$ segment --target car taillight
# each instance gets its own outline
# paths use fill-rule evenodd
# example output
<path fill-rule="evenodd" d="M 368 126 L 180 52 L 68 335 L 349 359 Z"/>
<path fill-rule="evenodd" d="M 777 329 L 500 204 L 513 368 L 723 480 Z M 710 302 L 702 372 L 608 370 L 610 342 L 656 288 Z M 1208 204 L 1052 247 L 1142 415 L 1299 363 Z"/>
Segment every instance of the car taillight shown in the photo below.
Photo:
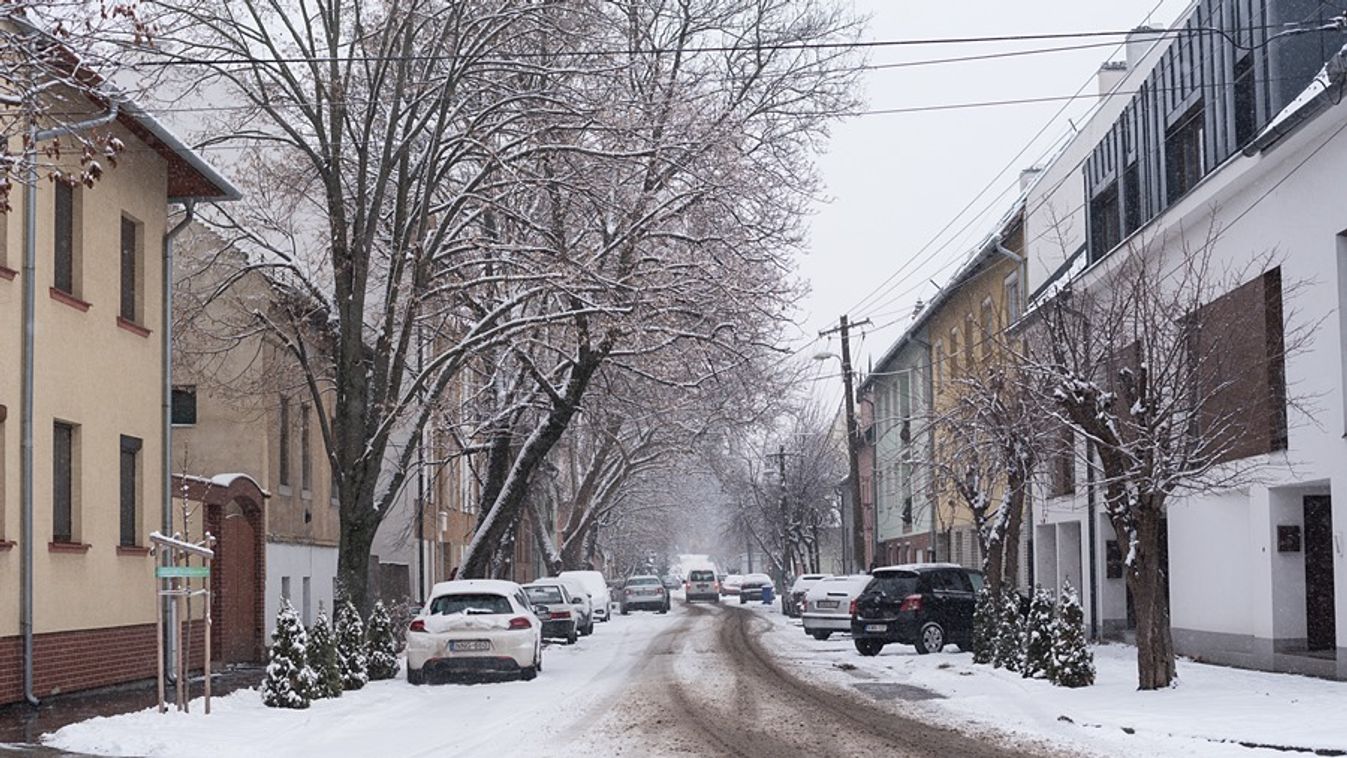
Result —
<path fill-rule="evenodd" d="M 511 630 L 518 630 L 531 628 L 531 621 L 526 617 L 515 617 L 510 620 L 508 628 Z"/>
<path fill-rule="evenodd" d="M 550 613 L 550 619 L 555 620 L 562 620 L 571 618 L 571 613 L 568 611 L 555 611 Z"/>
<path fill-rule="evenodd" d="M 849 615 L 853 617 L 858 616 L 858 600 L 854 598 L 850 600 L 849 609 Z"/>
<path fill-rule="evenodd" d="M 424 621 L 420 619 L 415 619 L 409 626 L 409 631 L 414 632 L 426 632 L 426 629 Z"/>
<path fill-rule="evenodd" d="M 912 594 L 903 599 L 899 607 L 899 612 L 916 611 L 921 611 L 923 606 L 923 599 L 921 594 Z"/>

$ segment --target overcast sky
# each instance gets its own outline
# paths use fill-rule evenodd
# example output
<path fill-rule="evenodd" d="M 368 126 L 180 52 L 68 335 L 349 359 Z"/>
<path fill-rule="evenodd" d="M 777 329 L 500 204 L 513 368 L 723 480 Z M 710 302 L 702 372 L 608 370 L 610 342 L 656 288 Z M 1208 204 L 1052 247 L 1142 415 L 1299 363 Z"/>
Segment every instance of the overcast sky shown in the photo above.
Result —
<path fill-rule="evenodd" d="M 1054 102 L 852 117 L 834 129 L 830 151 L 820 162 L 829 202 L 820 205 L 812 222 L 812 250 L 799 265 L 812 290 L 800 307 L 801 330 L 812 337 L 847 312 L 854 321 L 870 317 L 878 329 L 868 330 L 857 352 L 857 366 L 863 369 L 903 331 L 917 298 L 929 299 L 935 290 L 929 279 L 944 282 L 1007 209 L 1017 193 L 1019 171 L 1041 161 L 1087 111 L 1095 98 L 1074 101 L 1054 120 L 1063 103 Z M 1073 95 L 1089 80 L 1085 94 L 1098 93 L 1094 77 L 1101 62 L 1123 58 L 1112 37 L 872 49 L 870 66 L 1020 50 L 1109 43 L 1101 47 L 978 61 L 868 70 L 864 76 L 867 110 L 875 110 Z M 1130 29 L 1150 19 L 1151 25 L 1168 26 L 1189 5 L 1188 0 L 1035 0 L 1026 3 L 997 0 L 915 1 L 911 0 L 856 0 L 857 10 L 872 17 L 867 36 L 872 40 L 1017 35 Z M 816 396 L 834 405 L 842 398 L 835 362 L 819 365 Z M 965 215 L 940 232 L 1027 144 L 1030 148 Z M 866 303 L 859 302 L 902 266 L 902 274 Z M 835 340 L 807 347 L 803 356 L 838 348 Z"/>

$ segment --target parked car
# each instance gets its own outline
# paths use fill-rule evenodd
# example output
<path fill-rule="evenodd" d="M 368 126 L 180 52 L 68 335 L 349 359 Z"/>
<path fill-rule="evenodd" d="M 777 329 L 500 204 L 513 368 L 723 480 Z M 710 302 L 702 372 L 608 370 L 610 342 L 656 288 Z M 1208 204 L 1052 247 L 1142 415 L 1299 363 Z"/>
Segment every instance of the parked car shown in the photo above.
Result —
<path fill-rule="evenodd" d="M 740 584 L 739 597 L 740 604 L 744 604 L 752 600 L 761 602 L 763 598 L 765 589 L 773 586 L 773 582 L 768 575 L 760 573 L 752 573 L 744 576 Z"/>
<path fill-rule="evenodd" d="M 578 604 L 582 602 L 573 597 L 561 583 L 553 581 L 539 580 L 523 586 L 525 592 L 542 624 L 542 635 L 544 639 L 564 639 L 567 644 L 573 644 L 578 640 L 580 625 Z"/>
<path fill-rule="evenodd" d="M 572 579 L 580 583 L 590 596 L 595 620 L 605 622 L 610 619 L 610 611 L 611 597 L 606 579 L 600 571 L 564 571 L 558 574 L 558 578 L 563 580 Z"/>
<path fill-rule="evenodd" d="M 514 582 L 495 580 L 458 580 L 435 584 L 421 613 L 411 622 L 406 636 L 407 678 L 409 683 L 422 684 L 435 676 L 459 673 L 517 673 L 522 680 L 533 680 L 541 669 L 542 625 L 522 587 Z"/>
<path fill-rule="evenodd" d="M 736 596 L 740 593 L 740 588 L 743 578 L 741 575 L 731 574 L 726 576 L 721 580 L 720 587 L 720 594 L 723 596 Z"/>
<path fill-rule="evenodd" d="M 782 606 L 783 614 L 789 617 L 799 617 L 804 610 L 805 596 L 808 590 L 820 581 L 831 576 L 830 574 L 804 574 L 796 577 L 789 588 L 782 596 Z"/>
<path fill-rule="evenodd" d="M 685 601 L 690 603 L 700 599 L 718 603 L 720 599 L 720 585 L 712 570 L 694 570 L 689 572 L 685 587 Z"/>
<path fill-rule="evenodd" d="M 579 615 L 579 636 L 586 636 L 593 633 L 595 617 L 593 600 L 583 584 L 574 576 L 565 578 L 559 577 L 545 577 L 538 579 L 536 583 L 550 582 L 564 585 L 567 591 L 576 602 L 575 608 Z"/>
<path fill-rule="evenodd" d="M 651 575 L 637 575 L 628 578 L 623 587 L 619 600 L 621 614 L 626 615 L 633 610 L 653 610 L 666 614 L 670 609 L 670 592 L 666 590 L 657 576 Z"/>
<path fill-rule="evenodd" d="M 801 617 L 805 633 L 820 641 L 827 640 L 834 632 L 851 632 L 852 614 L 852 603 L 873 580 L 869 574 L 857 574 L 827 577 L 817 581 L 806 591 L 802 604 Z"/>
<path fill-rule="evenodd" d="M 982 573 L 951 564 L 928 564 L 897 565 L 872 571 L 874 579 L 855 601 L 851 629 L 856 648 L 863 656 L 877 655 L 886 643 L 913 644 L 920 654 L 939 652 L 950 642 L 965 650 L 971 645 L 975 596 L 983 581 Z"/>
<path fill-rule="evenodd" d="M 661 581 L 666 590 L 672 592 L 682 588 L 682 582 L 679 577 L 672 575 L 665 575 L 661 577 Z"/>

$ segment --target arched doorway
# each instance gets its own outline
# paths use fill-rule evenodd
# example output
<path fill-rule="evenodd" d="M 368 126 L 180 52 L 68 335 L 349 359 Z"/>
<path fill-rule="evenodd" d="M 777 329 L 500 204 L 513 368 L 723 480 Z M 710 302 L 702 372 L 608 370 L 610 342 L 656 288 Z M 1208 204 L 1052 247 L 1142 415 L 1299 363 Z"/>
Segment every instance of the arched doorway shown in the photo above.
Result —
<path fill-rule="evenodd" d="M 265 524 L 263 504 L 267 495 L 251 477 L 242 474 L 206 478 L 174 475 L 175 489 L 205 506 L 207 530 L 216 537 L 216 559 L 211 578 L 212 600 L 212 648 L 214 660 L 227 664 L 261 661 L 264 653 L 264 634 Z"/>

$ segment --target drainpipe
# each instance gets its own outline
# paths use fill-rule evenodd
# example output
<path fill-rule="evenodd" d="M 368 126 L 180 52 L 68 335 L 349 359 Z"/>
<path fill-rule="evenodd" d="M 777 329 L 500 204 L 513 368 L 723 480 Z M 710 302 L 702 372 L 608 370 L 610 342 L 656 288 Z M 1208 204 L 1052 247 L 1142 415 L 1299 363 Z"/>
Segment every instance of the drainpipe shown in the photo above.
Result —
<path fill-rule="evenodd" d="M 194 219 L 194 201 L 188 199 L 183 204 L 184 218 L 165 234 L 163 242 L 161 288 L 162 305 L 161 320 L 161 372 L 162 376 L 161 401 L 161 430 L 162 442 L 161 459 L 162 473 L 161 518 L 163 534 L 173 535 L 172 494 L 172 393 L 173 379 L 172 364 L 173 246 L 175 240 Z M 156 610 L 164 616 L 165 639 L 164 654 L 167 661 L 175 660 L 175 635 L 171 633 L 177 620 L 175 603 L 168 603 L 165 608 Z M 174 561 L 170 550 L 163 550 L 160 557 L 161 565 L 168 566 Z M 176 675 L 173 666 L 165 665 L 171 682 Z"/>
<path fill-rule="evenodd" d="M 1096 497 L 1093 461 L 1093 441 L 1087 438 L 1086 442 L 1087 484 L 1087 510 L 1089 549 L 1088 551 L 1090 587 L 1091 637 L 1096 643 L 1100 638 L 1100 621 L 1099 616 L 1100 608 L 1099 595 L 1096 522 Z"/>
<path fill-rule="evenodd" d="M 28 164 L 24 195 L 25 231 L 23 274 L 23 319 L 21 419 L 21 584 L 20 621 L 23 663 L 22 673 L 24 699 L 34 707 L 41 705 L 33 690 L 33 597 L 34 593 L 33 576 L 33 480 L 35 349 L 35 274 L 37 211 L 37 146 L 39 142 L 101 126 L 111 122 L 118 114 L 119 105 L 114 99 L 105 114 L 78 123 L 42 130 L 38 130 L 35 121 L 29 126 L 28 144 L 24 157 Z"/>

